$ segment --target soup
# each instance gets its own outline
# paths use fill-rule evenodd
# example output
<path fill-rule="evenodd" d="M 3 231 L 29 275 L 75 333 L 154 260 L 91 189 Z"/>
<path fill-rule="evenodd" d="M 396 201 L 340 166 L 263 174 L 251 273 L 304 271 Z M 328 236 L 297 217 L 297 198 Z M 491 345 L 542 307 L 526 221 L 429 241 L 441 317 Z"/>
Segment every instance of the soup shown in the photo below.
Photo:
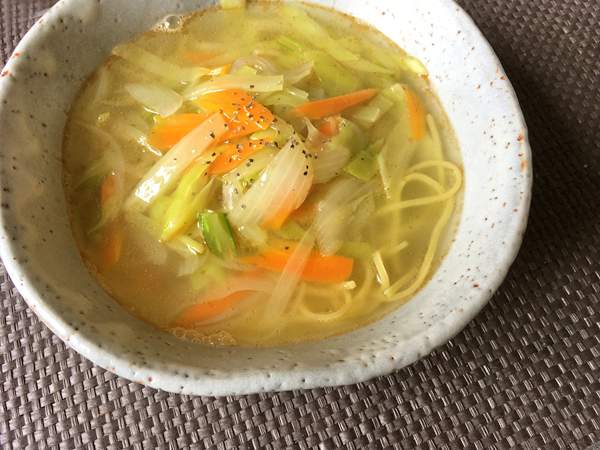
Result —
<path fill-rule="evenodd" d="M 432 93 L 424 66 L 373 30 L 337 12 L 303 4 L 222 2 L 221 7 L 184 17 L 172 16 L 132 41 L 118 45 L 82 89 L 70 113 L 65 133 L 64 152 L 65 184 L 74 236 L 86 265 L 109 294 L 132 314 L 181 338 L 212 345 L 264 346 L 327 338 L 372 322 L 411 299 L 433 274 L 448 247 L 459 205 L 462 175 L 458 150 L 443 112 Z"/>

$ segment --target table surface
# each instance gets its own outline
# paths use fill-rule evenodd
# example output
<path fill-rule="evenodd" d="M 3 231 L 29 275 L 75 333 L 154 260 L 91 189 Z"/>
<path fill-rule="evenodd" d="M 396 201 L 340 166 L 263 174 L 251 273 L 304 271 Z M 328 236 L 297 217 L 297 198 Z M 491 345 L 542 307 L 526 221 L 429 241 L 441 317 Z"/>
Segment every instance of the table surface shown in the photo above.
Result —
<path fill-rule="evenodd" d="M 384 448 L 455 448 L 496 449 L 513 448 L 584 449 L 600 439 L 600 294 L 600 195 L 600 2 L 596 0 L 460 0 L 460 4 L 472 15 L 497 52 L 515 86 L 530 129 L 534 158 L 535 184 L 530 224 L 522 250 L 506 281 L 490 303 L 462 333 L 424 359 L 389 376 L 346 387 L 222 398 L 171 395 L 124 380 L 102 369 L 70 350 L 32 314 L 0 266 L 0 447 L 175 448 L 192 445 L 202 448 Z M 0 58 L 4 62 L 22 35 L 52 0 L 0 0 Z"/>

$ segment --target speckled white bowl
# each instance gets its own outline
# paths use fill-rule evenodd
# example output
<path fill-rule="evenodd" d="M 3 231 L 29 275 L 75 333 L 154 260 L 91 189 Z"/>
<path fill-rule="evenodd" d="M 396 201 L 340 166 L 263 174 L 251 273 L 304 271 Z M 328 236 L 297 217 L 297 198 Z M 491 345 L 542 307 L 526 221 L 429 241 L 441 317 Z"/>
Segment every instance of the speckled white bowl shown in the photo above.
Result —
<path fill-rule="evenodd" d="M 457 334 L 487 302 L 507 273 L 522 240 L 530 202 L 531 166 L 525 126 L 515 94 L 490 46 L 467 15 L 451 0 L 361 0 L 319 0 L 315 2 L 336 8 L 372 24 L 428 65 L 433 84 L 455 128 L 462 150 L 466 180 L 464 208 L 455 243 L 434 277 L 411 302 L 377 323 L 342 336 L 319 342 L 269 349 L 205 348 L 182 342 L 129 316 L 96 284 L 82 264 L 69 228 L 61 179 L 61 142 L 67 111 L 81 84 L 117 43 L 143 31 L 169 13 L 189 11 L 213 3 L 205 0 L 62 0 L 37 23 L 19 45 L 0 77 L 0 133 L 2 144 L 0 156 L 0 254 L 13 281 L 36 314 L 64 341 L 95 363 L 126 378 L 169 391 L 208 395 L 238 394 L 354 383 L 390 372 L 411 363 Z"/>

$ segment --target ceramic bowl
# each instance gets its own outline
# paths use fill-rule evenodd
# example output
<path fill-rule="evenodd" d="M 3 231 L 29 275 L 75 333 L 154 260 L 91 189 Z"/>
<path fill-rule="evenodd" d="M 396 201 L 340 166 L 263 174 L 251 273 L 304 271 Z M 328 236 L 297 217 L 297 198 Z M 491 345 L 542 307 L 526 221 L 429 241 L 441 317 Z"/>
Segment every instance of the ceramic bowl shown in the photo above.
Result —
<path fill-rule="evenodd" d="M 205 395 L 223 395 L 347 384 L 382 375 L 412 363 L 459 332 L 489 300 L 505 276 L 521 244 L 529 208 L 531 184 L 531 157 L 523 118 L 513 90 L 495 54 L 469 17 L 452 1 L 319 0 L 315 3 L 335 8 L 373 25 L 427 65 L 434 87 L 452 122 L 462 150 L 466 182 L 462 215 L 454 243 L 433 278 L 412 301 L 374 324 L 328 340 L 269 349 L 206 348 L 177 340 L 130 316 L 105 294 L 83 266 L 70 230 L 62 184 L 61 143 L 67 112 L 82 83 L 118 43 L 146 30 L 170 13 L 185 13 L 211 4 L 205 0 L 60 0 L 31 30 L 19 44 L 0 77 L 0 135 L 3 141 L 0 156 L 0 254 L 11 278 L 33 311 L 56 335 L 93 362 L 125 378 L 169 391 Z"/>

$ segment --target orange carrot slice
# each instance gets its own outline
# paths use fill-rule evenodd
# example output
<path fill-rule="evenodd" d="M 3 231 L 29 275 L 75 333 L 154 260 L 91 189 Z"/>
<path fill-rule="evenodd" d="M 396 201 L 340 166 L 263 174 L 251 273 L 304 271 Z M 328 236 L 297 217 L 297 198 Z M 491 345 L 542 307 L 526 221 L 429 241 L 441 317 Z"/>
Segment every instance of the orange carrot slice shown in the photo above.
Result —
<path fill-rule="evenodd" d="M 263 148 L 265 145 L 265 141 L 261 140 L 256 141 L 244 140 L 236 144 L 226 144 L 220 147 L 222 152 L 211 164 L 208 169 L 208 174 L 213 175 L 221 175 L 230 172 Z"/>
<path fill-rule="evenodd" d="M 321 134 L 327 138 L 335 137 L 339 132 L 340 116 L 331 116 L 333 117 L 328 117 L 324 119 L 322 123 L 319 125 L 318 130 Z"/>
<path fill-rule="evenodd" d="M 149 137 L 149 144 L 158 149 L 164 151 L 168 150 L 175 145 L 184 137 L 208 118 L 209 114 L 187 113 L 183 113 L 170 116 L 165 118 L 161 118 L 153 128 Z"/>
<path fill-rule="evenodd" d="M 299 106 L 294 110 L 297 115 L 313 119 L 318 119 L 339 114 L 350 108 L 361 104 L 373 98 L 377 93 L 377 89 L 366 89 L 341 96 L 309 102 Z"/>
<path fill-rule="evenodd" d="M 215 52 L 196 52 L 190 51 L 183 54 L 183 59 L 188 62 L 195 65 L 203 65 L 207 61 L 219 55 Z"/>
<path fill-rule="evenodd" d="M 110 173 L 103 179 L 100 190 L 100 204 L 102 208 L 106 207 L 110 199 L 115 195 L 117 187 L 117 177 L 115 173 Z"/>
<path fill-rule="evenodd" d="M 294 210 L 292 202 L 288 202 L 280 209 L 274 214 L 262 223 L 263 228 L 270 230 L 279 230 L 288 219 Z"/>
<path fill-rule="evenodd" d="M 301 278 L 306 281 L 321 283 L 325 284 L 338 283 L 348 280 L 352 273 L 353 269 L 353 259 L 341 256 L 324 256 L 317 252 L 312 252 L 301 274 Z M 268 250 L 259 255 L 242 258 L 242 262 L 254 265 L 260 268 L 276 272 L 282 272 L 286 266 L 294 250 L 293 245 L 289 245 L 283 249 L 274 249 Z"/>
<path fill-rule="evenodd" d="M 188 328 L 192 326 L 196 323 L 208 320 L 218 316 L 233 308 L 238 303 L 249 296 L 252 291 L 239 291 L 222 298 L 210 299 L 205 299 L 200 303 L 192 306 L 183 311 L 173 323 L 172 326 L 179 327 Z"/>
<path fill-rule="evenodd" d="M 222 140 L 225 141 L 247 136 L 258 131 L 265 130 L 270 127 L 274 120 L 273 113 L 267 108 L 258 102 L 251 96 L 242 90 L 238 89 L 232 89 L 217 92 L 209 93 L 199 97 L 196 101 L 202 108 L 205 112 L 215 112 L 219 111 L 224 115 L 229 127 L 229 131 L 223 136 Z"/>
<path fill-rule="evenodd" d="M 183 113 L 160 119 L 151 132 L 149 139 L 150 145 L 162 151 L 168 150 L 178 143 L 185 136 L 207 119 L 210 113 L 219 111 L 223 114 L 229 130 L 218 142 L 223 142 L 247 136 L 255 132 L 269 128 L 274 119 L 273 114 L 265 107 L 257 102 L 249 95 L 241 90 L 228 90 L 207 94 L 199 98 L 196 102 L 208 113 Z"/>
<path fill-rule="evenodd" d="M 102 237 L 100 253 L 100 266 L 99 268 L 100 272 L 106 272 L 119 262 L 122 253 L 123 237 L 123 230 L 119 222 L 120 221 L 113 221 L 104 228 L 104 232 Z"/>
<path fill-rule="evenodd" d="M 409 117 L 410 135 L 413 140 L 420 140 L 425 136 L 426 128 L 426 121 L 424 108 L 419 98 L 413 91 L 406 87 L 404 87 L 407 102 L 407 106 Z"/>

